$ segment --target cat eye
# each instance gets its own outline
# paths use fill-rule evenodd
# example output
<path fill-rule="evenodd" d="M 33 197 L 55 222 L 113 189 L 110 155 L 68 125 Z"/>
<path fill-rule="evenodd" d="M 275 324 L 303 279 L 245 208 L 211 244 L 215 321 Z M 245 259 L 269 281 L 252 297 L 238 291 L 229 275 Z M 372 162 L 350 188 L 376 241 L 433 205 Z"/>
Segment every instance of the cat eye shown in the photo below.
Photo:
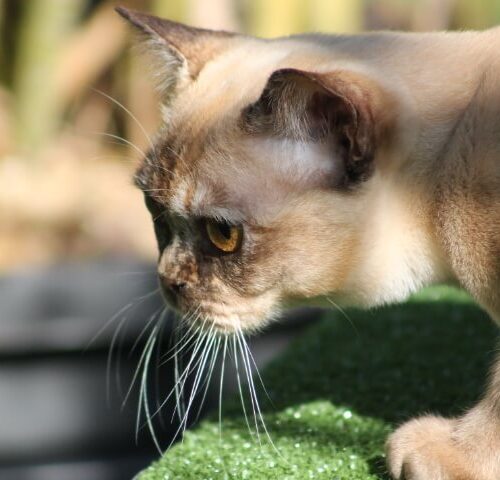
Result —
<path fill-rule="evenodd" d="M 243 229 L 241 225 L 234 225 L 224 221 L 219 221 L 212 219 L 204 219 L 204 227 L 207 238 L 218 251 L 225 253 L 233 253 L 237 251 L 241 245 L 243 234 Z"/>

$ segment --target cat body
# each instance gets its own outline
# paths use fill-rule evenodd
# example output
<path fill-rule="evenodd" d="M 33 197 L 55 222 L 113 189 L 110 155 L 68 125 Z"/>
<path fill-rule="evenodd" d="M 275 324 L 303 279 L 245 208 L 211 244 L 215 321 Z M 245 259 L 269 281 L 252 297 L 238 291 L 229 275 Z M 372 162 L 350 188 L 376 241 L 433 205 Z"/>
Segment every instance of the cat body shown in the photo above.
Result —
<path fill-rule="evenodd" d="M 119 12 L 146 36 L 145 47 L 156 59 L 154 70 L 163 96 L 164 125 L 135 176 L 154 218 L 160 250 L 158 271 L 167 300 L 184 314 L 196 308 L 204 320 L 223 332 L 258 329 L 277 316 L 285 302 L 326 297 L 343 304 L 370 307 L 403 300 L 425 285 L 443 281 L 463 286 L 500 323 L 500 88 L 500 28 L 481 32 L 411 34 L 383 32 L 352 36 L 302 35 L 270 40 L 193 28 L 120 8 Z M 388 440 L 388 467 L 394 478 L 437 480 L 491 480 L 500 478 L 500 368 L 496 368 L 482 402 L 460 418 L 423 417 L 401 426 Z"/>

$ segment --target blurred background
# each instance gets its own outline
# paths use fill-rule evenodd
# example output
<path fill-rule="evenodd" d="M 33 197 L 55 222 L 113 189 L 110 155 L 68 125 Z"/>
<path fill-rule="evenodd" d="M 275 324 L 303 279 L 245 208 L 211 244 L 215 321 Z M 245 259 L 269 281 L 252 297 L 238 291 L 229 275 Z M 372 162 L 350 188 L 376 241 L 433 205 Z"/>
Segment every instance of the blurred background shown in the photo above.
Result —
<path fill-rule="evenodd" d="M 128 27 L 112 10 L 118 4 L 203 27 L 232 30 L 268 37 L 305 31 L 356 32 L 367 29 L 425 30 L 487 28 L 500 21 L 500 0 L 231 0 L 124 0 L 120 2 L 101 0 L 0 0 L 0 479 L 54 480 L 68 478 L 127 479 L 157 455 L 147 434 L 135 439 L 136 397 L 122 410 L 121 405 L 147 337 L 143 328 L 162 305 L 154 290 L 155 243 L 151 224 L 138 191 L 131 186 L 131 175 L 148 142 L 138 122 L 151 134 L 159 123 L 158 102 L 141 59 L 130 52 Z M 270 356 L 265 352 L 294 333 L 276 331 L 269 337 L 254 340 L 262 363 Z M 106 364 L 113 337 L 120 350 L 128 352 L 110 369 L 118 381 L 109 382 Z M 169 390 L 169 364 L 161 375 L 164 390 Z M 172 435 L 172 427 L 164 427 L 162 436 L 168 440 Z M 169 342 L 169 325 L 167 320 L 163 344 Z M 116 336 L 116 321 L 125 326 Z M 131 110 L 137 121 L 120 104 Z"/>

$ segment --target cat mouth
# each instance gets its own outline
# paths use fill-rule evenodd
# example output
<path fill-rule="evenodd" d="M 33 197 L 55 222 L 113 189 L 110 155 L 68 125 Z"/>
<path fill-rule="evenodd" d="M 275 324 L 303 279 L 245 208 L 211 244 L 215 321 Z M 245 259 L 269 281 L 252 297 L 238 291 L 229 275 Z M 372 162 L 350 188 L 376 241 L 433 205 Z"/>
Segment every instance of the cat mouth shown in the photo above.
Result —
<path fill-rule="evenodd" d="M 241 316 L 237 314 L 221 314 L 210 309 L 203 311 L 203 320 L 200 322 L 204 324 L 204 329 L 214 329 L 220 333 L 229 334 L 239 331 L 244 331 L 248 329 L 243 326 Z"/>
<path fill-rule="evenodd" d="M 206 331 L 213 330 L 221 334 L 229 334 L 237 332 L 249 330 L 246 326 L 249 322 L 244 318 L 249 316 L 249 312 L 244 313 L 228 312 L 222 312 L 217 309 L 200 304 L 196 307 L 182 305 L 182 303 L 167 295 L 163 295 L 165 302 L 171 310 L 175 312 L 178 317 L 180 322 L 189 328 L 198 328 L 202 331 Z M 257 323 L 255 321 L 250 323 Z"/>
<path fill-rule="evenodd" d="M 234 302 L 218 301 L 207 299 L 201 299 L 197 301 L 179 296 L 170 296 L 168 290 L 161 288 L 165 303 L 177 314 L 181 323 L 188 327 L 196 328 L 202 331 L 212 330 L 218 333 L 227 335 L 235 333 L 253 333 L 260 330 L 272 320 L 278 316 L 280 312 L 279 303 L 274 295 L 258 296 L 254 298 L 238 299 Z"/>
<path fill-rule="evenodd" d="M 241 332 L 244 333 L 253 333 L 263 328 L 275 316 L 268 315 L 263 312 L 258 313 L 252 309 L 244 310 L 238 309 L 232 310 L 228 305 L 217 305 L 217 309 L 212 305 L 208 306 L 202 304 L 200 310 L 205 323 L 205 328 L 213 328 L 220 333 L 225 334 L 229 334 Z"/>

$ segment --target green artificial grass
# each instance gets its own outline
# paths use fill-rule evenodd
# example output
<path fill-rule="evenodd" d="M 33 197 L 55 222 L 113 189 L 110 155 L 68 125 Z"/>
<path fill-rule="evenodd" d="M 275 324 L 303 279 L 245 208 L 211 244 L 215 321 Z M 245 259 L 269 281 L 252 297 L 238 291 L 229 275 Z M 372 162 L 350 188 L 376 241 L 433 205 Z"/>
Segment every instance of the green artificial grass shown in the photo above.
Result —
<path fill-rule="evenodd" d="M 178 443 L 159 460 L 139 475 L 140 480 L 215 479 L 294 479 L 363 480 L 386 479 L 383 448 L 386 436 L 396 425 L 415 415 L 431 412 L 447 415 L 457 414 L 472 404 L 480 394 L 495 347 L 496 328 L 484 313 L 462 292 L 444 287 L 435 287 L 414 296 L 406 304 L 382 308 L 375 311 L 348 310 L 349 321 L 340 314 L 327 314 L 320 322 L 315 324 L 261 373 L 273 404 L 266 400 L 266 395 L 260 390 L 259 395 L 269 432 L 280 453 L 276 452 L 261 431 L 261 447 L 254 436 L 249 434 L 238 397 L 223 405 L 222 437 L 219 432 L 218 415 L 214 415 L 186 433 L 183 443 Z M 247 411 L 251 411 L 251 404 L 247 402 Z"/>

